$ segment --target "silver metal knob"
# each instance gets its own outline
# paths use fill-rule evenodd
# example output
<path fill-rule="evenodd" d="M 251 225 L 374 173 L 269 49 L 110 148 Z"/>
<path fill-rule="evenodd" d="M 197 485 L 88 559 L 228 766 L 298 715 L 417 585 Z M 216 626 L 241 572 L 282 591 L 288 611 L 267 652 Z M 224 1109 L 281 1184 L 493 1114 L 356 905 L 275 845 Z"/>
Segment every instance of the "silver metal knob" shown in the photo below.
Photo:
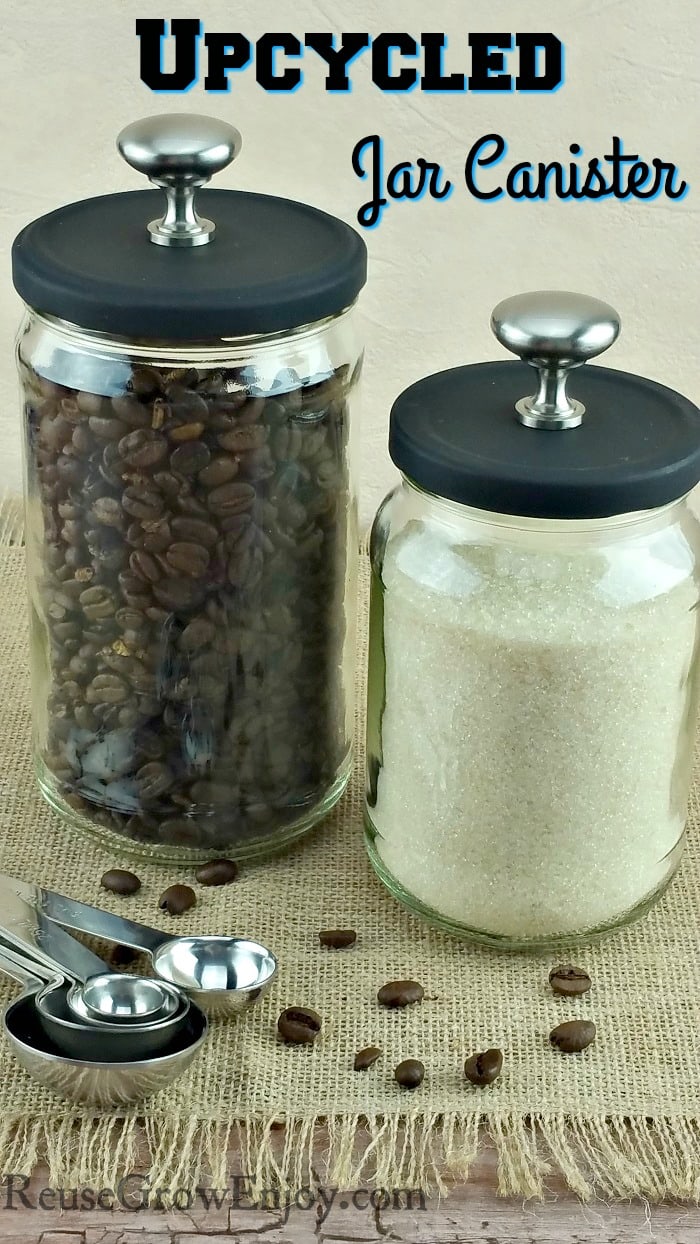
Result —
<path fill-rule="evenodd" d="M 515 405 L 519 420 L 528 427 L 558 430 L 580 426 L 585 409 L 584 405 L 566 394 L 568 373 L 608 349 L 618 337 L 621 325 L 617 312 L 607 303 L 586 295 L 560 291 L 542 291 L 520 294 L 502 301 L 492 312 L 491 327 L 499 342 L 539 371 L 539 386 L 536 395 L 521 398 Z"/>
<path fill-rule="evenodd" d="M 117 139 L 118 150 L 129 165 L 147 176 L 151 182 L 165 190 L 167 203 L 164 217 L 148 224 L 151 242 L 159 245 L 177 247 L 193 247 L 209 243 L 215 231 L 215 223 L 197 216 L 195 208 L 195 191 L 233 161 L 241 149 L 242 141 L 240 133 L 231 125 L 218 119 L 192 114 L 164 114 L 138 120 L 122 130 Z"/>

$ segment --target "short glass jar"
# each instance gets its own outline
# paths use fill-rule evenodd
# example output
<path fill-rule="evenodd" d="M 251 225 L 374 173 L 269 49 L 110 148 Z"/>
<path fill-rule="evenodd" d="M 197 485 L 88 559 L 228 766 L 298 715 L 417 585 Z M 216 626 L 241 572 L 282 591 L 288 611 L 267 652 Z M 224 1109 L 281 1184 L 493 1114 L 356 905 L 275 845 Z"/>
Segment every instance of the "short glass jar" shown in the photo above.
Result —
<path fill-rule="evenodd" d="M 75 298 L 64 290 L 47 312 L 36 270 L 53 241 L 49 216 L 25 231 L 16 244 L 16 283 L 29 306 L 17 343 L 26 433 L 26 538 L 31 612 L 33 720 L 39 784 L 48 802 L 72 823 L 124 849 L 166 860 L 203 858 L 217 850 L 242 858 L 281 848 L 323 818 L 345 788 L 351 764 L 357 546 L 352 434 L 361 357 L 347 295 L 363 281 L 364 247 L 349 227 L 310 208 L 235 192 L 203 192 L 204 204 L 219 209 L 213 268 L 202 245 L 152 246 L 147 230 L 150 194 L 115 195 L 94 204 L 124 203 L 126 238 L 137 264 L 149 265 L 165 288 L 146 287 L 134 314 L 163 325 L 163 339 L 125 332 L 133 312 L 118 288 L 98 330 L 98 281 L 86 282 Z M 292 219 L 311 250 L 320 232 L 329 291 L 312 289 L 314 253 L 288 255 L 294 239 L 259 238 L 259 282 L 241 291 L 239 265 L 227 273 L 227 231 L 249 228 L 256 211 Z M 139 138 L 187 147 L 187 117 L 139 123 Z M 322 313 L 315 322 L 295 322 L 314 301 Z M 279 288 L 280 253 L 288 256 L 287 290 Z M 200 304 L 183 325 L 179 298 Z M 136 244 L 126 232 L 135 215 L 144 228 Z M 200 149 L 205 118 L 192 118 Z M 216 324 L 231 324 L 231 333 L 208 333 Z"/>
<path fill-rule="evenodd" d="M 677 868 L 683 848 L 699 691 L 700 525 L 684 497 L 642 511 L 575 518 L 500 513 L 438 495 L 434 473 L 431 492 L 407 477 L 382 505 L 374 525 L 371 544 L 372 575 L 366 828 L 371 862 L 389 890 L 411 909 L 452 933 L 511 947 L 564 943 L 629 922 L 643 914 L 660 896 Z M 395 461 L 431 420 L 438 424 L 441 455 L 458 422 L 446 431 L 441 400 L 415 414 L 430 395 L 428 380 L 410 412 L 398 399 L 392 432 Z M 520 453 L 576 453 L 576 431 L 527 430 L 499 405 L 506 441 L 512 435 Z M 557 474 L 549 460 L 528 508 L 556 508 Z M 680 452 L 683 427 L 672 420 L 658 442 L 661 455 Z M 700 430 L 700 412 L 678 397 L 688 433 Z M 470 434 L 468 409 L 457 406 L 469 454 L 480 454 Z M 700 463 L 689 437 L 684 447 L 694 460 L 681 473 L 687 486 Z M 494 457 L 489 454 L 494 500 L 504 496 Z M 514 474 L 508 491 L 514 502 L 528 506 Z M 521 383 L 518 364 L 492 364 L 511 370 L 507 385 Z M 443 477 L 453 493 L 460 454 L 451 454 L 455 477 Z M 586 401 L 586 419 L 594 427 L 593 401 Z M 589 509 L 611 506 L 591 494 Z M 640 496 L 655 488 L 637 480 Z M 624 374 L 606 373 L 618 385 Z M 579 437 L 581 457 L 590 451 Z"/>

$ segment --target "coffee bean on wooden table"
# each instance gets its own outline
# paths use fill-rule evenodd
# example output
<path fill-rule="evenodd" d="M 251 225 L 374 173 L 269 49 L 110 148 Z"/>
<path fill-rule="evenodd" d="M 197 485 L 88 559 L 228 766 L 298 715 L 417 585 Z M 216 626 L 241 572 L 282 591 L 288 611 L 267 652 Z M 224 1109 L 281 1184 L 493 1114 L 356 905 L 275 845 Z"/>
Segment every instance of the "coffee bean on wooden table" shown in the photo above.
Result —
<path fill-rule="evenodd" d="M 280 1014 L 277 1025 L 279 1035 L 286 1043 L 295 1044 L 313 1044 L 321 1031 L 322 1021 L 320 1015 L 312 1009 L 303 1007 L 291 1007 L 286 1009 Z"/>
<path fill-rule="evenodd" d="M 101 878 L 101 884 L 103 888 L 113 893 L 124 896 L 129 896 L 138 892 L 141 887 L 141 880 L 131 871 L 116 868 L 106 871 Z"/>
<path fill-rule="evenodd" d="M 259 375 L 235 365 L 211 369 L 134 363 L 117 393 L 113 361 L 90 361 L 96 393 L 85 389 L 84 360 L 65 351 L 51 361 L 61 371 L 60 384 L 23 365 L 25 408 L 42 529 L 36 540 L 37 592 L 48 641 L 47 741 L 43 757 L 59 798 L 101 827 L 158 848 L 160 844 L 225 854 L 283 835 L 328 795 L 348 754 L 343 673 L 347 629 L 344 608 L 347 548 L 349 390 L 354 380 L 344 366 L 325 376 L 305 378 L 286 368 L 270 378 L 268 395 L 258 392 Z M 160 741 L 157 754 L 146 745 L 152 735 Z"/>
<path fill-rule="evenodd" d="M 161 909 L 172 915 L 180 915 L 192 908 L 196 902 L 196 896 L 191 887 L 181 884 L 174 884 L 166 889 L 161 896 L 158 904 Z"/>
<path fill-rule="evenodd" d="M 375 1064 L 381 1055 L 381 1050 L 379 1047 L 369 1046 L 357 1052 L 354 1059 L 353 1069 L 356 1071 L 363 1071 L 368 1069 Z"/>
<path fill-rule="evenodd" d="M 351 929 L 339 929 L 333 930 L 329 929 L 319 931 L 319 940 L 321 946 L 333 949 L 341 949 L 348 948 L 354 945 L 357 939 L 357 934 L 355 930 Z"/>
<path fill-rule="evenodd" d="M 503 1056 L 501 1050 L 496 1048 L 492 1048 L 480 1053 L 476 1053 L 467 1058 L 464 1065 L 464 1075 L 473 1084 L 479 1086 L 491 1085 L 501 1074 L 503 1063 Z"/>
<path fill-rule="evenodd" d="M 411 1090 L 418 1088 L 423 1082 L 425 1075 L 425 1068 L 423 1063 L 419 1060 L 409 1058 L 398 1064 L 394 1072 L 394 1077 L 397 1083 L 402 1087 Z"/>
<path fill-rule="evenodd" d="M 564 996 L 580 996 L 588 992 L 592 985 L 591 978 L 585 970 L 571 965 L 562 965 L 551 970 L 549 974 L 549 982 L 554 993 Z"/>
<path fill-rule="evenodd" d="M 567 1053 L 574 1053 L 583 1051 L 594 1041 L 596 1034 L 596 1026 L 591 1020 L 570 1020 L 555 1027 L 550 1034 L 550 1042 L 561 1051 Z"/>
<path fill-rule="evenodd" d="M 424 994 L 424 988 L 418 983 L 411 980 L 398 980 L 386 983 L 378 990 L 377 999 L 380 1005 L 389 1008 L 401 1008 L 422 1001 Z"/>
<path fill-rule="evenodd" d="M 199 866 L 195 873 L 196 881 L 206 886 L 219 886 L 229 884 L 237 878 L 239 871 L 238 865 L 232 860 L 222 858 L 211 860 Z"/>

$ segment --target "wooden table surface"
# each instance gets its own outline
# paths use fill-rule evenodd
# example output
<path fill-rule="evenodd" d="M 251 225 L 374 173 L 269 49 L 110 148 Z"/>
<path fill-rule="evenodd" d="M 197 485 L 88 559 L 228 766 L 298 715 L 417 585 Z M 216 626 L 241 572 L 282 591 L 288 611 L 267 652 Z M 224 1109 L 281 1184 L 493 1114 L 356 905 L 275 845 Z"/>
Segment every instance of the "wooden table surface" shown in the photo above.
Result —
<path fill-rule="evenodd" d="M 473 1170 L 470 1182 L 455 1189 L 447 1199 L 428 1201 L 425 1207 L 375 1209 L 367 1205 L 368 1191 L 355 1197 L 359 1205 L 352 1204 L 352 1194 L 337 1193 L 330 1211 L 319 1201 L 309 1209 L 293 1208 L 287 1216 L 283 1210 L 232 1207 L 231 1202 L 205 1210 L 200 1202 L 186 1212 L 148 1208 L 136 1211 L 106 1206 L 85 1210 L 71 1208 L 72 1194 L 67 1194 L 66 1208 L 60 1212 L 55 1191 L 47 1187 L 46 1171 L 39 1170 L 22 1193 L 29 1205 L 22 1205 L 17 1177 L 10 1186 L 6 1175 L 0 1189 L 0 1240 L 9 1244 L 172 1244 L 190 1244 L 202 1237 L 215 1244 L 295 1244 L 377 1244 L 381 1241 L 398 1241 L 407 1244 L 607 1244 L 700 1244 L 700 1208 L 683 1205 L 648 1206 L 641 1202 L 609 1205 L 597 1201 L 583 1206 L 559 1183 L 552 1181 L 546 1203 L 524 1203 L 495 1196 L 495 1152 L 486 1146 Z"/>

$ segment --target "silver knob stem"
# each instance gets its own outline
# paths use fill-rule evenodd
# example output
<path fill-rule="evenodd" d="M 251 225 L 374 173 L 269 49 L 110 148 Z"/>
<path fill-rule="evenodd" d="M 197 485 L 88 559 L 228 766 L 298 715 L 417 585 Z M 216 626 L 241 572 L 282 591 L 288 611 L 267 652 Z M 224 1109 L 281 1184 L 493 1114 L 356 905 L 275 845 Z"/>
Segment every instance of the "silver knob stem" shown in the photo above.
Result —
<path fill-rule="evenodd" d="M 195 207 L 195 192 L 215 174 L 230 164 L 240 151 L 242 142 L 240 133 L 232 126 L 218 119 L 191 114 L 163 114 L 142 119 L 127 126 L 119 135 L 117 141 L 118 150 L 129 165 L 148 177 L 152 183 L 164 189 L 166 196 L 166 209 L 163 217 L 148 224 L 150 239 L 155 244 L 174 247 L 191 247 L 204 245 L 210 241 L 215 231 L 215 224 L 198 216 Z"/>
<path fill-rule="evenodd" d="M 585 405 L 567 395 L 566 388 L 569 372 L 600 354 L 611 346 L 619 335 L 621 325 L 617 312 L 605 302 L 585 295 L 559 291 L 541 291 L 517 295 L 501 302 L 492 312 L 491 327 L 499 342 L 539 372 L 538 392 L 516 402 L 515 407 L 519 420 L 528 427 L 558 430 L 580 426 L 585 411 Z"/>

